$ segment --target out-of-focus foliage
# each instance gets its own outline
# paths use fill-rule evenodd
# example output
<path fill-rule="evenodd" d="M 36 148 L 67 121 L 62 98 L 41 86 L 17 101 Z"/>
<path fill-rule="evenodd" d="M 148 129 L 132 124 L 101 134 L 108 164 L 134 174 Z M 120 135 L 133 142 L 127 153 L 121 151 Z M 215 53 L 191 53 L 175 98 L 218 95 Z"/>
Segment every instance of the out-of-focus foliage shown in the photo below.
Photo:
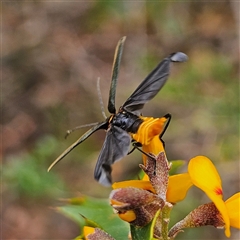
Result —
<path fill-rule="evenodd" d="M 94 1 L 56 2 L 52 1 L 2 2 L 2 92 L 1 117 L 2 137 L 1 150 L 3 154 L 2 172 L 3 176 L 3 239 L 34 239 L 73 238 L 79 233 L 79 228 L 60 216 L 47 207 L 58 197 L 75 196 L 78 191 L 89 195 L 107 197 L 110 190 L 101 186 L 93 180 L 93 172 L 97 157 L 105 136 L 104 132 L 96 133 L 72 152 L 50 174 L 45 172 L 48 166 L 57 156 L 83 133 L 85 129 L 74 132 L 64 141 L 65 130 L 83 124 L 102 121 L 102 116 L 97 95 L 96 78 L 101 77 L 101 90 L 105 107 L 108 99 L 111 69 L 115 46 L 120 37 L 127 36 L 117 89 L 117 108 L 122 104 L 142 80 L 162 58 L 175 51 L 185 52 L 189 57 L 189 61 L 181 66 L 174 65 L 168 82 L 157 96 L 144 107 L 143 114 L 147 116 L 160 117 L 169 112 L 173 117 L 168 129 L 163 138 L 165 142 L 169 160 L 176 159 L 188 160 L 197 155 L 207 155 L 217 165 L 225 184 L 226 197 L 230 196 L 227 189 L 230 183 L 232 190 L 239 191 L 239 176 L 236 164 L 239 160 L 239 87 L 238 78 L 239 56 L 238 32 L 239 14 L 239 3 L 235 1 L 210 2 L 124 1 Z M 125 159 L 115 164 L 113 171 L 114 180 L 130 179 L 138 170 L 138 165 L 141 161 L 141 154 L 136 151 Z M 189 236 L 189 239 L 200 238 L 223 238 L 218 231 L 210 231 Z M 178 219 L 199 203 L 189 200 L 189 204 L 179 206 Z M 192 191 L 197 200 L 201 198 L 201 193 Z"/>
<path fill-rule="evenodd" d="M 104 199 L 96 199 L 85 196 L 78 197 L 80 198 L 69 199 L 67 205 L 56 208 L 56 212 L 57 211 L 65 215 L 70 218 L 77 223 L 82 231 L 83 225 L 94 227 L 98 227 L 104 230 L 116 239 L 123 240 L 127 239 L 129 231 L 129 224 L 121 220 L 118 215 L 114 213 L 112 208 L 110 205 L 108 200 Z"/>
<path fill-rule="evenodd" d="M 13 194 L 15 198 L 23 198 L 30 199 L 32 198 L 36 201 L 41 201 L 46 200 L 51 197 L 63 196 L 64 192 L 63 192 L 66 188 L 61 178 L 54 173 L 48 174 L 45 167 L 48 159 L 51 159 L 52 153 L 56 151 L 57 145 L 57 141 L 52 137 L 44 137 L 37 143 L 35 148 L 30 152 L 21 155 L 21 156 L 9 158 L 7 163 L 5 165 L 2 174 L 3 179 L 5 184 L 7 185 L 3 185 L 3 192 L 5 191 L 9 194 Z"/>

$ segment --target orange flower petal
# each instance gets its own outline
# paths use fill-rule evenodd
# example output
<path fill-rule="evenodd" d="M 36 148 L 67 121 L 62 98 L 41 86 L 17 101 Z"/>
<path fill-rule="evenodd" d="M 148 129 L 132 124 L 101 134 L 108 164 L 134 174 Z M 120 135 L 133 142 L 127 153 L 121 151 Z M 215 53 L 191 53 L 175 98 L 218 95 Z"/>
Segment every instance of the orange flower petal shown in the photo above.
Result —
<path fill-rule="evenodd" d="M 218 196 L 222 197 L 222 191 L 221 180 L 219 175 L 215 167 L 211 161 L 207 158 L 203 156 L 198 156 L 196 157 L 191 159 L 188 166 L 188 171 L 192 180 L 194 184 L 205 192 L 209 192 L 214 193 Z"/>
<path fill-rule="evenodd" d="M 148 145 L 144 145 L 142 146 L 142 150 L 147 153 L 151 153 L 155 155 L 157 155 L 161 152 L 164 151 L 163 143 L 160 140 L 158 135 L 157 135 L 153 137 L 151 141 L 150 141 Z M 143 155 L 143 162 L 145 166 L 147 156 L 144 153 Z"/>
<path fill-rule="evenodd" d="M 150 181 L 149 178 L 150 177 L 146 174 L 145 173 L 142 179 L 142 181 Z"/>
<path fill-rule="evenodd" d="M 91 234 L 95 232 L 95 228 L 87 226 L 84 226 L 83 228 L 83 232 L 86 239 L 88 239 L 86 237 L 90 234 Z"/>
<path fill-rule="evenodd" d="M 154 193 L 155 193 L 155 191 L 153 187 L 150 182 L 151 181 L 135 180 L 128 180 L 130 181 L 115 182 L 112 186 L 113 189 L 117 189 L 121 188 L 132 187 L 138 188 L 150 191 Z"/>
<path fill-rule="evenodd" d="M 146 153 L 151 153 L 155 155 L 157 155 L 164 150 L 163 144 L 159 137 L 162 132 L 164 129 L 164 125 L 166 122 L 168 118 L 164 117 L 160 118 L 146 117 L 140 117 L 143 121 L 138 130 L 136 134 L 131 134 L 132 138 L 137 142 L 141 143 L 142 147 L 142 150 Z M 145 154 L 143 154 L 143 162 L 145 166 L 146 161 L 146 157 L 147 158 Z"/>
<path fill-rule="evenodd" d="M 118 213 L 119 217 L 123 220 L 129 222 L 131 222 L 135 220 L 136 218 L 136 216 L 133 210 L 129 210 L 129 211 L 124 212 L 126 213 Z"/>
<path fill-rule="evenodd" d="M 162 132 L 164 128 L 164 125 L 167 120 L 167 118 L 165 117 L 160 118 L 146 117 L 142 117 L 142 116 L 140 117 L 143 121 L 140 126 L 137 132 L 138 133 L 132 134 L 132 138 L 137 142 L 141 143 L 143 145 L 147 145 L 152 141 L 153 137 L 158 136 L 158 138 L 160 141 L 159 136 Z M 158 152 L 154 154 L 158 154 L 159 150 Z"/>
<path fill-rule="evenodd" d="M 180 174 L 174 175 L 169 177 L 168 187 L 167 194 L 167 201 L 173 203 L 179 202 L 180 201 L 184 199 L 190 187 L 193 185 L 190 177 L 188 173 L 183 173 L 185 174 Z"/>
<path fill-rule="evenodd" d="M 225 234 L 228 238 L 230 235 L 230 222 L 227 209 L 225 204 L 223 200 L 222 199 L 223 194 L 222 191 L 221 180 L 219 175 L 215 167 L 211 161 L 206 157 L 202 156 L 198 156 L 190 160 L 188 167 L 188 171 L 192 181 L 194 185 L 204 191 L 207 195 L 213 202 L 218 209 L 221 214 L 222 217 L 225 224 Z"/>
<path fill-rule="evenodd" d="M 240 192 L 239 192 L 235 194 L 227 200 L 225 202 L 227 209 L 230 221 L 230 225 L 233 227 L 240 229 L 240 196 Z"/>
<path fill-rule="evenodd" d="M 110 204 L 113 206 L 122 206 L 125 204 L 121 202 L 113 199 L 110 199 Z"/>

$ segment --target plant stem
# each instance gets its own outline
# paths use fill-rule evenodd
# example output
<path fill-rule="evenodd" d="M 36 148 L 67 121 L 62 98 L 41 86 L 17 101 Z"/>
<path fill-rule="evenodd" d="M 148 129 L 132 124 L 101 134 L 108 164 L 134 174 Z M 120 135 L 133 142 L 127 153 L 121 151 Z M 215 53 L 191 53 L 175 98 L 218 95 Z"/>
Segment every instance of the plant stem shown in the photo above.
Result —
<path fill-rule="evenodd" d="M 162 210 L 162 216 L 161 214 L 162 220 L 161 218 L 162 222 L 162 240 L 169 240 L 168 235 L 168 227 L 170 220 L 170 216 L 171 210 L 173 206 L 171 203 L 166 202 L 165 205 Z"/>

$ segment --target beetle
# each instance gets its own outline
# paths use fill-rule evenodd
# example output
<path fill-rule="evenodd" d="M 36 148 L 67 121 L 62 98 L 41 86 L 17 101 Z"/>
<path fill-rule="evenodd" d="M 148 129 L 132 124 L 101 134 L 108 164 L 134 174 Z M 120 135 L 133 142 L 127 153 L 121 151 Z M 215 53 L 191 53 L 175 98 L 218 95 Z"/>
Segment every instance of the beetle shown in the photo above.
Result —
<path fill-rule="evenodd" d="M 94 178 L 103 185 L 108 186 L 111 184 L 111 165 L 124 157 L 129 153 L 129 149 L 132 141 L 140 145 L 146 145 L 152 136 L 158 131 L 160 140 L 162 141 L 162 137 L 171 119 L 171 115 L 168 114 L 161 118 L 145 117 L 142 116 L 140 111 L 146 103 L 154 97 L 161 89 L 167 80 L 169 73 L 171 62 L 183 62 L 187 60 L 187 55 L 181 52 L 172 53 L 161 62 L 157 66 L 142 82 L 119 109 L 120 110 L 116 111 L 115 104 L 115 100 L 116 88 L 123 47 L 126 37 L 122 37 L 119 41 L 116 48 L 114 58 L 112 70 L 112 76 L 108 104 L 108 110 L 111 115 L 105 119 L 105 121 L 98 123 L 86 132 L 75 142 L 68 148 L 52 163 L 48 169 L 48 171 L 61 160 L 71 151 L 77 146 L 87 139 L 91 135 L 95 132 L 100 129 L 106 130 L 106 136 L 95 167 Z"/>

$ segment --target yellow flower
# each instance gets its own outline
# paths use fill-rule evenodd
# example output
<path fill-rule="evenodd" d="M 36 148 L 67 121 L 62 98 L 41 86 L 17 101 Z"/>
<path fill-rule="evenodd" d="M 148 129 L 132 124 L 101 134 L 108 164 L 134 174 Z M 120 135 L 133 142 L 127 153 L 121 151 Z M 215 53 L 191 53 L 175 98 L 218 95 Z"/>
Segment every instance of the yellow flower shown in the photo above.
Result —
<path fill-rule="evenodd" d="M 215 167 L 211 161 L 206 157 L 202 156 L 198 156 L 190 160 L 188 167 L 188 171 L 192 181 L 194 185 L 203 190 L 212 201 L 215 205 L 220 213 L 223 221 L 225 225 L 225 234 L 228 238 L 231 235 L 230 230 L 230 226 L 239 228 L 239 202 L 240 202 L 239 198 L 240 194 L 236 194 L 225 202 L 224 203 L 223 196 L 223 192 L 222 188 L 221 179 Z"/>
<path fill-rule="evenodd" d="M 180 174 L 174 175 L 169 177 L 168 189 L 167 190 L 167 195 L 166 197 L 168 202 L 175 203 L 182 201 L 185 197 L 189 188 L 193 185 L 191 181 L 190 177 L 188 173 L 182 173 L 184 174 Z M 119 182 L 115 182 L 112 186 L 113 189 L 116 189 L 129 187 L 133 187 L 142 189 L 155 193 L 155 191 L 150 181 L 149 180 L 145 180 L 147 175 L 145 175 L 143 179 L 144 180 L 131 180 Z"/>
<path fill-rule="evenodd" d="M 220 213 L 225 226 L 225 234 L 228 238 L 230 235 L 230 226 L 240 228 L 239 208 L 240 204 L 240 192 L 234 195 L 225 202 L 223 200 L 223 193 L 221 179 L 214 165 L 207 157 L 202 156 L 198 156 L 191 159 L 188 166 L 188 173 L 179 174 L 171 176 L 169 178 L 166 198 L 168 202 L 175 203 L 184 199 L 190 187 L 194 185 L 205 192 L 215 205 Z M 144 121 L 137 133 L 132 135 L 132 138 L 136 141 L 141 143 L 143 151 L 147 153 L 151 153 L 155 155 L 164 151 L 163 142 L 159 139 L 164 129 L 164 125 L 168 119 L 164 117 L 156 119 L 152 118 L 146 118 L 142 117 Z M 145 174 L 142 180 L 135 180 L 116 183 L 112 184 L 114 189 L 120 188 L 133 187 L 143 189 L 155 193 L 155 191 L 149 180 L 149 176 Z M 143 163 L 146 164 L 146 155 L 143 154 Z"/>
<path fill-rule="evenodd" d="M 168 202 L 175 203 L 176 203 L 183 200 L 186 196 L 187 193 L 189 189 L 193 184 L 190 177 L 188 173 L 182 173 L 184 174 L 179 174 L 170 176 L 169 179 L 168 185 L 167 194 L 166 198 Z"/>
<path fill-rule="evenodd" d="M 221 179 L 216 169 L 211 160 L 206 157 L 202 156 L 198 156 L 191 159 L 188 166 L 188 173 L 185 175 L 181 174 L 172 176 L 172 185 L 170 176 L 169 183 L 169 192 L 171 192 L 172 202 L 176 202 L 180 199 L 174 198 L 174 193 L 176 194 L 176 198 L 180 193 L 183 197 L 188 190 L 191 184 L 192 184 L 204 191 L 214 204 L 218 210 L 221 215 L 223 221 L 225 225 L 225 235 L 230 238 L 230 226 L 237 228 L 240 228 L 240 219 L 239 215 L 240 201 L 240 192 L 234 195 L 225 202 L 224 203 L 223 197 L 223 193 Z"/>
<path fill-rule="evenodd" d="M 157 211 L 164 206 L 164 201 L 155 194 L 145 190 L 139 188 L 133 187 L 129 187 L 125 187 L 116 189 L 112 191 L 109 197 L 111 205 L 122 220 L 129 222 L 137 226 L 144 226 L 150 222 L 154 217 Z"/>
<path fill-rule="evenodd" d="M 218 210 L 225 225 L 225 235 L 230 238 L 230 226 L 240 229 L 240 215 L 239 211 L 240 205 L 240 193 L 237 193 L 230 198 L 224 203 L 223 197 L 223 193 L 221 179 L 215 167 L 211 161 L 206 157 L 202 156 L 198 156 L 191 159 L 188 166 L 188 173 L 179 174 L 171 176 L 169 178 L 167 193 L 166 198 L 168 202 L 175 203 L 184 199 L 190 187 L 194 185 L 204 191 L 214 204 Z M 155 193 L 155 191 L 148 178 L 144 177 L 143 180 L 133 180 L 115 183 L 113 185 L 113 189 L 132 187 L 143 189 Z"/>
<path fill-rule="evenodd" d="M 240 205 L 240 192 L 238 192 L 228 199 L 225 202 L 228 214 L 230 221 L 230 226 L 240 229 L 240 211 L 239 213 Z"/>
<path fill-rule="evenodd" d="M 164 125 L 169 117 L 170 116 L 166 117 L 159 118 L 147 117 L 140 117 L 143 121 L 138 130 L 137 133 L 133 134 L 132 133 L 132 137 L 136 142 L 141 143 L 142 147 L 142 150 L 146 153 L 151 153 L 155 155 L 156 155 L 160 152 L 164 151 L 163 143 L 160 139 L 160 137 L 163 131 L 165 131 Z M 145 166 L 146 160 L 146 155 L 143 154 L 143 162 Z"/>

